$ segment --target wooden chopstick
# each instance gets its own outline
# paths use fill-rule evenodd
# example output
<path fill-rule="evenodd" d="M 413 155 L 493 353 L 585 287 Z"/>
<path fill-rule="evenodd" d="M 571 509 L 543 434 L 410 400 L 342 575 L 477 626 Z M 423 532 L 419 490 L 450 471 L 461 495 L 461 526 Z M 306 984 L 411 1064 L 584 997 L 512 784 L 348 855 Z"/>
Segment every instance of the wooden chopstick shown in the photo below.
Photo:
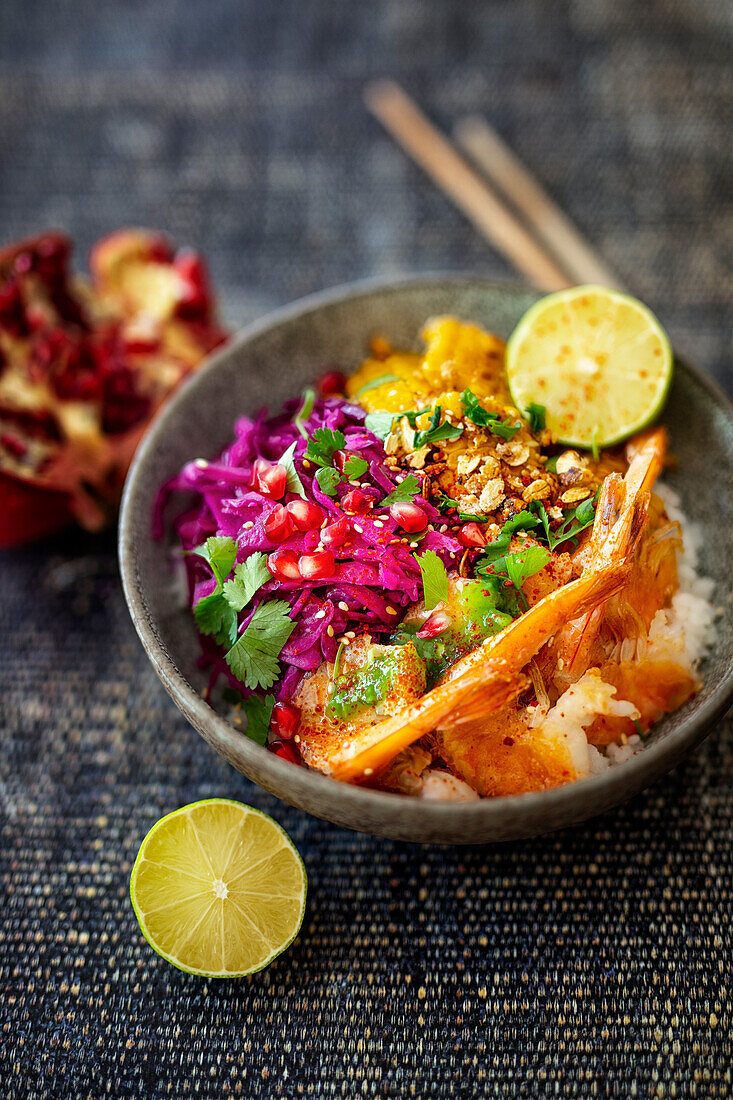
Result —
<path fill-rule="evenodd" d="M 453 131 L 456 141 L 494 185 L 503 191 L 545 245 L 558 256 L 575 283 L 597 283 L 616 289 L 623 289 L 622 284 L 501 138 L 480 116 L 471 116 L 459 122 Z"/>
<path fill-rule="evenodd" d="M 395 139 L 432 178 L 492 244 L 496 247 L 538 288 L 552 292 L 572 285 L 572 281 L 561 267 L 535 239 L 474 169 L 469 166 L 452 145 L 432 124 L 400 87 L 391 81 L 382 80 L 368 85 L 365 91 L 365 101 L 369 109 Z"/>

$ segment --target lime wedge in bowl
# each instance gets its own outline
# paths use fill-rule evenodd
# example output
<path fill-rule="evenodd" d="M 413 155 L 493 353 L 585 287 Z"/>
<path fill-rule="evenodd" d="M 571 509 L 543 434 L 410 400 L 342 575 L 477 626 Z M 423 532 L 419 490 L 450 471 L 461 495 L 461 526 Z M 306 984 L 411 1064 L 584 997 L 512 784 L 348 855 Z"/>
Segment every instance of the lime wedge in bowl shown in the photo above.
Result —
<path fill-rule="evenodd" d="M 630 296 L 599 286 L 579 286 L 544 297 L 527 311 L 512 334 L 507 345 L 506 368 L 512 400 L 522 412 L 534 403 L 546 409 L 546 425 L 563 444 L 586 448 L 606 447 L 624 440 L 650 423 L 658 414 L 664 403 L 673 372 L 673 355 L 667 335 L 649 308 Z"/>
<path fill-rule="evenodd" d="M 234 801 L 217 798 L 197 802 L 175 811 L 158 821 L 143 840 L 132 871 L 130 888 L 132 903 L 143 934 L 157 953 L 184 972 L 210 977 L 239 977 L 261 970 L 292 943 L 301 926 L 305 909 L 307 878 L 303 862 L 284 830 L 266 814 Z"/>

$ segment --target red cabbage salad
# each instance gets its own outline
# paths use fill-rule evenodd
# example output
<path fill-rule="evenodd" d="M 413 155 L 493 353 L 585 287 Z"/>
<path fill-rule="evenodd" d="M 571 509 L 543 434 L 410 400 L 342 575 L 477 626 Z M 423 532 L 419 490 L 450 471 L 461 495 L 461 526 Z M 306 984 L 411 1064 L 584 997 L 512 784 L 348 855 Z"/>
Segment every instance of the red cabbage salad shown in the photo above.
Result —
<path fill-rule="evenodd" d="M 317 397 L 308 389 L 300 400 L 290 401 L 276 417 L 262 410 L 252 419 L 243 416 L 235 424 L 235 440 L 211 461 L 196 458 L 165 486 L 159 497 L 155 526 L 158 538 L 163 534 L 163 510 L 173 492 L 193 493 L 194 504 L 174 521 L 183 551 L 190 599 L 202 647 L 200 665 L 210 670 L 207 699 L 219 681 L 225 682 L 223 697 L 245 711 L 248 734 L 286 759 L 298 762 L 297 709 L 290 703 L 304 674 L 336 659 L 340 648 L 362 634 L 385 642 L 395 631 L 408 608 L 422 598 L 424 563 L 437 555 L 440 571 L 455 569 L 467 546 L 458 539 L 463 525 L 456 515 L 444 515 L 422 496 L 423 472 L 404 470 L 386 455 L 383 440 L 366 426 L 366 410 L 338 396 Z"/>

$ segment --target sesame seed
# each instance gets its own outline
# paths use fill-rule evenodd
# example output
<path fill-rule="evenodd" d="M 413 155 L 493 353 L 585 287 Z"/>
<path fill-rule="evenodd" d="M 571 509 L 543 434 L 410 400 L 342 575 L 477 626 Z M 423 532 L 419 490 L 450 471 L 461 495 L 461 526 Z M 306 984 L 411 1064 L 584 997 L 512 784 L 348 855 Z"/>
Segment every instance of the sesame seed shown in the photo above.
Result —
<path fill-rule="evenodd" d="M 294 737 L 294 740 L 296 743 L 300 743 L 301 738 L 300 737 L 297 733 Z"/>
<path fill-rule="evenodd" d="M 419 544 L 417 541 L 412 541 L 414 542 L 410 542 L 409 544 L 411 548 L 417 548 Z"/>
<path fill-rule="evenodd" d="M 348 604 L 344 601 L 339 601 L 338 606 L 341 610 L 346 611 L 350 610 L 349 609 Z"/>
<path fill-rule="evenodd" d="M 353 525 L 354 530 L 361 534 L 363 533 L 363 528 L 359 525 L 355 523 Z"/>
<path fill-rule="evenodd" d="M 347 646 L 350 644 L 350 640 L 348 636 L 347 635 L 343 635 L 339 640 L 341 644 Z"/>
<path fill-rule="evenodd" d="M 396 609 L 390 606 L 386 606 L 386 612 L 389 614 L 393 615 L 397 615 L 398 613 Z"/>
<path fill-rule="evenodd" d="M 254 522 L 252 521 L 248 521 L 244 523 L 243 528 L 248 530 L 254 527 Z"/>
<path fill-rule="evenodd" d="M 329 624 L 327 627 L 326 632 L 329 637 L 333 637 L 334 635 L 334 631 L 333 627 Z"/>
<path fill-rule="evenodd" d="M 317 619 L 321 619 L 325 617 L 326 616 L 326 612 L 323 608 L 315 614 L 314 618 Z"/>
<path fill-rule="evenodd" d="M 345 638 L 352 640 L 355 639 L 356 636 L 354 631 L 347 631 L 345 634 Z"/>
<path fill-rule="evenodd" d="M 311 463 L 307 460 L 303 458 L 303 466 L 308 469 L 311 467 Z"/>
<path fill-rule="evenodd" d="M 439 529 L 441 533 L 445 533 L 448 529 L 447 524 L 443 524 Z"/>
<path fill-rule="evenodd" d="M 364 771 L 364 775 L 366 776 L 370 776 L 374 773 L 372 768 L 366 768 Z"/>
<path fill-rule="evenodd" d="M 194 460 L 194 465 L 198 468 L 202 469 L 207 468 L 208 462 L 201 458 L 197 458 L 199 459 Z"/>
<path fill-rule="evenodd" d="M 385 525 L 384 524 L 383 521 L 379 520 L 374 520 L 374 526 L 381 528 Z"/>

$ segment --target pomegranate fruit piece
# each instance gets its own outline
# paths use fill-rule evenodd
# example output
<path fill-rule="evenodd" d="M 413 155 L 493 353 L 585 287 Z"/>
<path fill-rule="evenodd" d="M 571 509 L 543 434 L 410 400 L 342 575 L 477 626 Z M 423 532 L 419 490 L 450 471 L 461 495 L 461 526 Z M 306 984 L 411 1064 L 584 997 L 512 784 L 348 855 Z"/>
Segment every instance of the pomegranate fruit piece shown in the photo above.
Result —
<path fill-rule="evenodd" d="M 287 702 L 279 701 L 274 704 L 270 722 L 271 728 L 276 737 L 287 739 L 292 738 L 300 725 L 300 709 Z"/>
<path fill-rule="evenodd" d="M 470 522 L 462 526 L 457 535 L 459 542 L 466 547 L 476 547 L 483 548 L 486 544 L 486 538 L 481 528 L 477 522 Z"/>
<path fill-rule="evenodd" d="M 424 530 L 429 522 L 424 510 L 412 502 L 398 502 L 390 506 L 390 516 L 403 530 L 409 533 L 416 533 Z"/>
<path fill-rule="evenodd" d="M 293 524 L 290 515 L 287 510 L 283 505 L 279 504 L 272 509 L 263 522 L 264 531 L 269 540 L 276 543 L 283 543 L 293 532 Z"/>
<path fill-rule="evenodd" d="M 268 555 L 267 562 L 267 568 L 275 579 L 285 582 L 295 580 L 300 580 L 300 575 L 297 555 L 291 550 L 279 550 Z"/>
<path fill-rule="evenodd" d="M 287 470 L 283 465 L 271 463 L 263 459 L 257 459 L 253 466 L 251 487 L 262 494 L 278 501 L 284 496 L 287 486 Z"/>
<path fill-rule="evenodd" d="M 335 559 L 333 554 L 330 550 L 324 549 L 300 557 L 298 564 L 299 572 L 302 579 L 307 580 L 317 580 L 326 579 L 334 575 L 335 567 Z"/>
<path fill-rule="evenodd" d="M 316 504 L 302 499 L 288 503 L 286 507 L 296 528 L 300 531 L 306 531 L 319 529 L 323 523 L 325 516 L 323 510 Z"/>
<path fill-rule="evenodd" d="M 373 508 L 373 501 L 358 489 L 349 491 L 342 499 L 341 504 L 345 512 L 352 514 L 365 514 Z"/>
<path fill-rule="evenodd" d="M 442 633 L 450 626 L 451 622 L 450 617 L 443 611 L 434 611 L 425 622 L 421 628 L 417 633 L 417 637 L 421 639 L 428 639 L 437 636 Z"/>
<path fill-rule="evenodd" d="M 317 387 L 319 395 L 323 398 L 336 395 L 337 396 L 343 394 L 345 389 L 346 381 L 345 375 L 341 371 L 335 370 L 331 370 L 324 373 L 317 381 Z"/>

